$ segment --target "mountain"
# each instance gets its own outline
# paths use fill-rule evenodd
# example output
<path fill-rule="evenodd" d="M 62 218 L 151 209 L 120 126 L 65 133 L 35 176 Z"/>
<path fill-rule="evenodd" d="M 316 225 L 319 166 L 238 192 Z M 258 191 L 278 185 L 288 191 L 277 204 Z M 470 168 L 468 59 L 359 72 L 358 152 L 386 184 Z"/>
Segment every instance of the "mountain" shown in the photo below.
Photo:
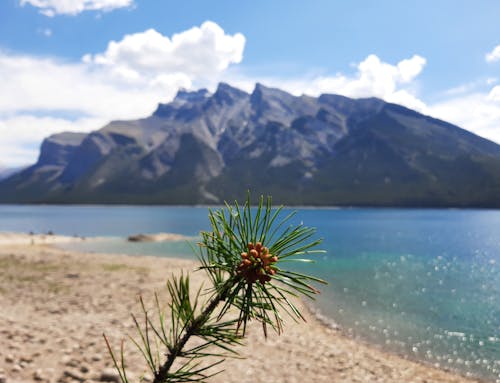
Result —
<path fill-rule="evenodd" d="M 9 167 L 1 166 L 0 164 L 0 181 L 7 178 L 23 169 L 23 167 Z"/>
<path fill-rule="evenodd" d="M 297 96 L 258 84 L 250 94 L 222 82 L 214 93 L 202 89 L 194 92 L 180 91 L 172 102 L 160 105 L 151 117 L 132 121 L 115 121 L 90 134 L 68 133 L 56 134 L 44 140 L 38 163 L 0 182 L 0 202 L 91 203 L 153 203 L 178 204 L 219 203 L 225 200 L 242 199 L 250 188 L 253 195 L 270 194 L 279 203 L 308 205 L 413 206 L 455 206 L 500 207 L 500 146 L 451 124 L 375 98 L 355 99 L 325 93 L 319 97 Z"/>

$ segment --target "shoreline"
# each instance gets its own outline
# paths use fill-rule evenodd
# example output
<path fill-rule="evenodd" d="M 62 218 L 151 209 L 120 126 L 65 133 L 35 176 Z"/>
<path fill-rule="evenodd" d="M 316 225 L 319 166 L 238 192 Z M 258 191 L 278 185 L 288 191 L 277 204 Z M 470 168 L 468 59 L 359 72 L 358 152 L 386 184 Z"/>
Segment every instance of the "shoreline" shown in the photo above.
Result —
<path fill-rule="evenodd" d="M 289 209 L 320 210 L 360 210 L 364 209 L 369 210 L 474 210 L 483 211 L 487 210 L 496 211 L 500 210 L 500 207 L 495 205 L 491 206 L 477 205 L 384 205 L 373 205 L 369 204 L 351 205 L 303 205 L 299 204 L 297 205 L 286 203 L 279 203 L 271 205 L 275 208 L 283 206 Z M 202 209 L 213 208 L 222 208 L 226 206 L 222 203 L 208 205 L 204 204 L 154 204 L 146 203 L 142 204 L 112 203 L 66 203 L 22 202 L 18 203 L 4 202 L 0 202 L 0 207 L 5 206 L 41 206 L 64 207 L 78 207 L 101 208 L 114 207 L 119 208 L 142 207 L 157 207 L 180 208 L 198 208 Z M 257 203 L 251 206 L 256 207 Z"/>
<path fill-rule="evenodd" d="M 0 246 L 25 245 L 47 245 L 51 244 L 54 245 L 64 243 L 77 242 L 81 242 L 87 240 L 87 238 L 82 236 L 70 236 L 56 235 L 50 232 L 44 234 L 40 233 L 29 233 L 29 234 L 14 232 L 0 232 Z M 97 240 L 99 237 L 91 237 L 90 240 Z"/>
<path fill-rule="evenodd" d="M 455 370 L 443 367 L 437 367 L 431 363 L 411 356 L 410 354 L 400 353 L 385 349 L 382 344 L 374 343 L 365 340 L 348 332 L 332 318 L 321 313 L 321 309 L 314 307 L 312 302 L 301 299 L 301 301 L 306 310 L 312 315 L 319 324 L 332 331 L 338 332 L 342 337 L 346 338 L 382 353 L 395 356 L 403 359 L 423 366 L 423 367 L 435 369 L 458 376 L 471 382 L 488 383 L 487 379 L 474 375 L 468 376 L 464 373 L 458 370 Z"/>
<path fill-rule="evenodd" d="M 85 325 L 90 334 L 76 332 L 76 337 L 81 344 L 88 336 L 94 344 L 90 346 L 93 352 L 100 356 L 100 360 L 93 360 L 93 355 L 81 362 L 94 374 L 79 372 L 89 382 L 99 381 L 104 370 L 110 368 L 110 361 L 102 347 L 97 346 L 102 340 L 100 333 L 95 333 L 87 325 L 95 326 L 109 333 L 113 345 L 118 346 L 120 337 L 131 330 L 130 312 L 137 312 L 137 301 L 134 296 L 138 293 L 150 298 L 155 291 L 164 292 L 164 283 L 170 272 L 192 271 L 195 261 L 183 259 L 77 252 L 56 248 L 57 243 L 67 243 L 62 241 L 48 244 L 10 244 L 0 241 L 0 265 L 19 272 L 20 276 L 7 285 L 14 285 L 13 292 L 6 291 L 0 282 L 0 296 L 7 299 L 6 309 L 15 314 L 10 317 L 0 313 L 0 334 L 12 335 L 7 327 L 17 327 L 24 322 L 21 314 L 31 313 L 32 309 L 27 304 L 35 302 L 35 311 L 43 333 L 45 321 L 58 336 L 58 341 L 64 341 L 60 329 L 69 329 L 77 323 L 66 322 L 67 316 L 71 317 L 71 310 L 66 309 L 76 305 L 80 311 L 90 309 Z M 288 382 L 300 382 L 305 376 L 317 382 L 343 381 L 348 382 L 371 380 L 393 382 L 407 381 L 424 382 L 481 382 L 476 378 L 468 378 L 454 371 L 450 371 L 386 351 L 382 348 L 348 335 L 337 326 L 333 329 L 325 324 L 329 319 L 303 300 L 299 304 L 309 322 L 296 324 L 291 321 L 285 325 L 284 334 L 278 337 L 273 334 L 265 341 L 256 323 L 250 324 L 248 337 L 243 341 L 249 345 L 240 349 L 242 356 L 252 355 L 251 361 L 228 359 L 225 363 L 225 373 L 213 378 L 213 382 L 279 381 Z M 7 377 L 6 383 L 15 383 L 23 381 L 79 381 L 69 376 L 77 374 L 72 366 L 66 363 L 78 365 L 77 361 L 66 361 L 61 354 L 44 363 L 52 366 L 41 370 L 35 363 L 23 362 L 21 357 L 12 354 L 23 348 L 24 342 L 13 341 L 6 347 L 6 351 L 0 350 L 0 374 Z M 43 292 L 32 288 L 25 266 L 30 266 L 46 279 L 54 290 L 49 292 L 48 309 L 38 301 L 46 299 Z M 287 367 L 280 373 L 274 366 L 270 366 L 265 355 L 272 355 L 277 361 L 281 360 Z M 190 273 L 194 285 L 202 283 L 206 279 L 203 273 Z M 132 356 L 133 366 L 144 367 L 144 361 Z M 51 340 L 46 340 L 37 348 L 43 350 Z M 78 298 L 91 303 L 79 307 Z M 15 366 L 20 367 L 20 371 L 11 371 Z M 69 347 L 64 349 L 64 354 L 68 353 Z M 35 379 L 44 375 L 47 379 Z M 64 325 L 59 325 L 58 316 Z M 127 350 L 133 350 L 130 343 Z M 30 323 L 24 323 L 29 329 Z M 95 286 L 87 285 L 89 281 Z"/>
<path fill-rule="evenodd" d="M 335 321 L 335 319 L 323 314 L 320 308 L 314 305 L 315 302 L 301 297 L 299 300 L 303 310 L 307 310 L 308 315 L 314 318 L 314 321 L 325 328 L 325 330 L 336 332 L 345 338 L 373 349 L 379 352 L 398 357 L 418 364 L 424 367 L 446 372 L 474 382 L 487 383 L 487 380 L 479 376 L 473 375 L 467 376 L 464 372 L 444 367 L 437 367 L 430 362 L 416 358 L 409 354 L 388 350 L 381 344 L 370 342 L 346 331 L 342 326 Z M 169 233 L 158 233 L 154 234 L 147 234 L 145 236 L 150 238 L 138 242 L 148 242 L 177 241 L 182 239 L 191 238 Z M 122 256 L 131 257 L 152 257 L 152 259 L 159 258 L 154 255 L 147 255 L 141 254 L 137 255 L 114 253 L 102 253 L 102 255 Z M 87 254 L 84 252 L 57 246 L 73 242 L 65 240 L 48 245 L 76 253 Z M 193 262 L 193 265 L 198 265 L 197 261 L 184 258 L 169 257 L 164 258 L 181 261 Z M 86 237 L 88 241 L 98 240 L 102 237 Z M 130 238 L 122 237 L 130 242 Z M 143 236 L 141 233 L 136 236 Z M 191 273 L 195 271 L 191 269 Z"/>

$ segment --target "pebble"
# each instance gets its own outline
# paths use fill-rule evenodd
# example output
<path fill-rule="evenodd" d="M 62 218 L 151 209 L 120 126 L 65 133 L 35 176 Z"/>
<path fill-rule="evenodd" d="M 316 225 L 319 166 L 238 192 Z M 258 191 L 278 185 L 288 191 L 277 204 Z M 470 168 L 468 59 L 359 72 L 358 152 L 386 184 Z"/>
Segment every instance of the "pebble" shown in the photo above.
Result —
<path fill-rule="evenodd" d="M 12 367 L 12 371 L 14 372 L 18 372 L 22 371 L 22 367 L 18 364 L 16 364 Z"/>
<path fill-rule="evenodd" d="M 50 309 L 49 312 L 51 314 L 60 314 L 64 311 L 62 309 L 54 308 L 52 309 Z"/>
<path fill-rule="evenodd" d="M 80 371 L 83 373 L 88 373 L 90 370 L 88 366 L 84 364 L 83 363 L 80 367 Z"/>
<path fill-rule="evenodd" d="M 6 376 L 2 375 L 0 375 L 0 383 L 7 383 L 7 379 Z"/>
<path fill-rule="evenodd" d="M 14 357 L 10 354 L 5 357 L 5 361 L 8 363 L 13 363 L 14 361 Z"/>
<path fill-rule="evenodd" d="M 21 362 L 24 362 L 29 363 L 33 362 L 33 358 L 29 356 L 21 356 Z"/>
<path fill-rule="evenodd" d="M 69 360 L 66 364 L 66 366 L 73 367 L 78 367 L 80 365 L 80 361 L 76 359 L 72 358 L 74 359 Z"/>
<path fill-rule="evenodd" d="M 79 278 L 81 276 L 77 273 L 69 273 L 65 275 L 66 278 L 73 279 Z"/>
<path fill-rule="evenodd" d="M 100 381 L 105 382 L 113 382 L 120 383 L 120 378 L 118 372 L 114 369 L 110 368 L 106 368 L 101 372 Z"/>
<path fill-rule="evenodd" d="M 33 375 L 33 379 L 37 381 L 41 381 L 46 379 L 45 378 L 41 369 L 37 369 L 34 373 Z"/>
<path fill-rule="evenodd" d="M 69 377 L 75 380 L 81 381 L 82 382 L 86 380 L 86 377 L 82 375 L 79 371 L 70 370 L 66 370 L 63 372 L 64 376 L 65 376 Z"/>

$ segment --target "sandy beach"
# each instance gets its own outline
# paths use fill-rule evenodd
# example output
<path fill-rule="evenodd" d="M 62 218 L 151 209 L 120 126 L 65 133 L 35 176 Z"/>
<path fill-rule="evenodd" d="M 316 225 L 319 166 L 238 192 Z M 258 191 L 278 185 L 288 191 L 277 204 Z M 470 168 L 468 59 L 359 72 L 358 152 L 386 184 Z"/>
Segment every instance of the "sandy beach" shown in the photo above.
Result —
<path fill-rule="evenodd" d="M 138 296 L 142 295 L 146 303 L 152 305 L 154 291 L 158 292 L 165 303 L 165 281 L 173 273 L 190 272 L 196 268 L 196 262 L 165 258 L 69 252 L 55 247 L 57 243 L 80 239 L 52 236 L 47 241 L 39 236 L 0 234 L 0 371 L 0 383 L 37 382 L 85 382 L 118 381 L 102 337 L 104 331 L 116 349 L 127 334 L 135 335 L 130 313 L 140 314 Z M 225 372 L 210 379 L 211 382 L 465 382 L 475 381 L 458 375 L 408 360 L 354 340 L 324 325 L 304 308 L 308 323 L 296 323 L 289 318 L 282 336 L 273 333 L 265 340 L 258 325 L 251 325 L 245 346 L 238 349 L 243 359 L 228 359 L 223 365 Z M 137 382 L 142 375 L 146 381 L 150 378 L 145 364 L 130 341 L 126 341 L 126 355 L 130 373 Z M 206 280 L 203 272 L 195 272 L 191 274 L 194 287 Z"/>

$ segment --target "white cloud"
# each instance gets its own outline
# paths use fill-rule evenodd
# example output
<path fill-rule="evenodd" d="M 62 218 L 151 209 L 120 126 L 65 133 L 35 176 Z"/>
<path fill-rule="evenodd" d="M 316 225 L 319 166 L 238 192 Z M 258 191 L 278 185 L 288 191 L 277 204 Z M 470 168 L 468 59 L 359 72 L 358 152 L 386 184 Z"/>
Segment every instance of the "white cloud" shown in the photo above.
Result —
<path fill-rule="evenodd" d="M 186 31 L 174 35 L 170 38 L 159 33 L 153 29 L 140 33 L 127 35 L 120 41 L 111 41 L 104 53 L 93 55 L 87 55 L 83 57 L 84 62 L 109 68 L 113 74 L 119 78 L 132 82 L 163 82 L 166 75 L 171 77 L 176 75 L 185 76 L 202 82 L 224 71 L 230 64 L 241 62 L 246 39 L 242 34 L 228 35 L 215 23 L 208 21 L 198 27 L 194 27 Z"/>
<path fill-rule="evenodd" d="M 356 65 L 357 71 L 352 75 L 338 73 L 333 75 L 307 76 L 303 78 L 287 79 L 274 78 L 260 79 L 260 81 L 270 86 L 275 86 L 288 91 L 296 95 L 305 94 L 316 96 L 325 93 L 332 93 L 354 98 L 369 97 L 377 97 L 387 101 L 404 105 L 410 108 L 425 112 L 425 104 L 417 96 L 415 90 L 417 84 L 416 79 L 423 69 L 427 60 L 421 56 L 415 55 L 394 65 L 382 61 L 376 55 L 372 54 Z M 252 89 L 254 81 L 243 76 L 235 76 L 231 81 L 247 90 Z"/>
<path fill-rule="evenodd" d="M 171 100 L 179 88 L 190 88 L 195 84 L 214 83 L 230 64 L 241 61 L 245 40 L 241 34 L 227 35 L 216 23 L 206 22 L 200 27 L 191 29 L 168 38 L 152 30 L 128 36 L 119 42 L 112 42 L 103 54 L 89 55 L 81 62 L 66 62 L 59 59 L 10 54 L 0 51 L 0 81 L 2 88 L 0 95 L 0 160 L 10 165 L 26 164 L 35 161 L 41 140 L 50 134 L 66 130 L 79 131 L 97 130 L 108 121 L 115 119 L 133 119 L 151 115 L 158 103 Z M 72 120 L 60 116 L 72 115 Z"/>
<path fill-rule="evenodd" d="M 152 110 L 157 102 L 172 96 L 175 92 L 175 87 L 179 86 L 173 78 L 172 88 L 169 92 L 164 88 L 149 86 L 133 87 L 111 80 L 105 71 L 94 71 L 83 64 L 67 63 L 52 59 L 0 54 L 0 80 L 2 84 L 2 92 L 0 92 L 0 113 L 11 115 L 17 113 L 25 113 L 31 111 L 64 111 L 75 112 L 81 115 L 97 116 L 108 119 L 117 118 L 136 118 L 148 113 Z"/>
<path fill-rule="evenodd" d="M 46 37 L 51 37 L 52 35 L 52 30 L 49 28 L 42 28 L 37 30 L 37 33 Z"/>
<path fill-rule="evenodd" d="M 75 15 L 85 11 L 110 11 L 119 8 L 129 7 L 133 5 L 133 0 L 20 0 L 20 4 L 23 6 L 27 4 L 40 9 L 40 13 L 50 17 L 61 14 L 71 15 Z"/>
<path fill-rule="evenodd" d="M 464 95 L 477 92 L 481 89 L 488 86 L 495 84 L 498 80 L 495 78 L 487 78 L 485 79 L 480 79 L 468 82 L 469 83 L 460 84 L 459 86 L 453 87 L 442 92 L 442 95 L 448 97 L 448 98 L 452 97 L 456 97 L 460 95 Z"/>
<path fill-rule="evenodd" d="M 354 76 L 337 75 L 332 77 L 324 77 L 315 79 L 310 90 L 314 93 L 336 93 L 350 97 L 378 97 L 390 102 L 399 103 L 412 108 L 421 109 L 425 106 L 412 92 L 410 85 L 421 72 L 426 63 L 425 58 L 415 55 L 409 59 L 405 59 L 394 65 L 381 61 L 377 56 L 372 54 L 356 66 L 358 70 Z"/>
<path fill-rule="evenodd" d="M 462 95 L 433 104 L 428 106 L 429 114 L 433 116 L 455 124 L 474 133 L 498 143 L 500 143 L 500 87 L 496 85 L 489 93 L 477 92 Z"/>
<path fill-rule="evenodd" d="M 10 167 L 21 166 L 34 162 L 38 155 L 40 142 L 46 137 L 51 134 L 63 131 L 78 131 L 89 132 L 96 129 L 95 127 L 104 124 L 106 120 L 95 118 L 84 118 L 73 121 L 61 118 L 45 117 L 38 117 L 27 115 L 16 116 L 0 119 L 0 164 L 4 164 Z"/>
<path fill-rule="evenodd" d="M 485 55 L 485 60 L 490 63 L 498 61 L 500 61 L 500 45 L 498 45 L 490 52 Z"/>
<path fill-rule="evenodd" d="M 489 93 L 488 95 L 488 99 L 494 101 L 499 101 L 500 103 L 500 86 L 496 85 L 498 86 L 493 87 Z"/>

